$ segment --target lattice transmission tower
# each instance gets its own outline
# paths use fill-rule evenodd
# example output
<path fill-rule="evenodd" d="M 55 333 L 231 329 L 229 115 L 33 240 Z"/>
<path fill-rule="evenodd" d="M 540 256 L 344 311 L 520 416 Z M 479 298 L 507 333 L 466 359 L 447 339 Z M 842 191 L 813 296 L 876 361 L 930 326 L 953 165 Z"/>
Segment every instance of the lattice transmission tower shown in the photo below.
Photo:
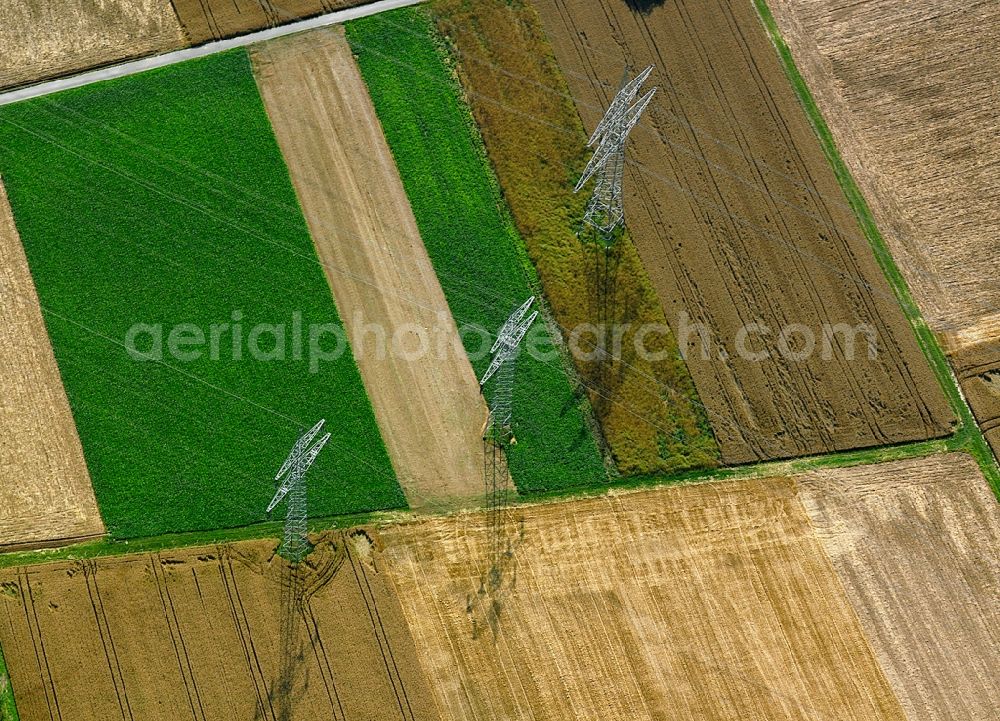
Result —
<path fill-rule="evenodd" d="M 619 242 L 624 228 L 623 180 L 625 163 L 625 147 L 630 133 L 651 101 L 657 89 L 653 87 L 640 97 L 641 88 L 654 69 L 650 66 L 629 81 L 630 68 L 626 67 L 617 93 L 588 141 L 588 146 L 596 148 L 573 192 L 581 191 L 591 178 L 596 178 L 578 235 L 592 250 L 594 263 L 592 283 L 595 320 L 599 330 L 591 381 L 596 391 L 595 404 L 600 405 L 613 395 L 614 361 L 605 344 L 617 317 L 617 281 L 622 252 Z"/>
<path fill-rule="evenodd" d="M 324 418 L 298 439 L 274 479 L 280 485 L 267 508 L 268 514 L 287 496 L 287 507 L 282 544 L 277 553 L 289 562 L 283 567 L 281 577 L 281 609 L 279 634 L 281 641 L 279 675 L 268 691 L 270 700 L 279 718 L 291 718 L 294 712 L 296 683 L 301 683 L 301 669 L 306 655 L 302 635 L 302 584 L 298 566 L 311 549 L 307 535 L 307 501 L 305 475 L 331 437 L 330 432 L 315 440 L 325 424 Z"/>
<path fill-rule="evenodd" d="M 490 365 L 480 381 L 480 386 L 483 390 L 489 380 L 494 379 L 493 395 L 489 405 L 489 415 L 483 436 L 484 450 L 484 476 L 487 504 L 488 528 L 488 569 L 480 584 L 479 598 L 488 602 L 487 619 L 494 630 L 500 607 L 499 597 L 504 584 L 507 566 L 512 554 L 512 523 L 509 506 L 511 487 L 506 454 L 514 439 L 512 425 L 512 407 L 516 365 L 523 339 L 538 316 L 538 311 L 530 311 L 535 299 L 531 297 L 510 315 L 499 331 L 491 351 L 494 355 Z"/>
<path fill-rule="evenodd" d="M 624 221 L 622 188 L 625 159 L 625 146 L 630 132 L 634 128 L 656 91 L 655 87 L 638 98 L 641 87 L 653 71 L 653 66 L 649 66 L 632 80 L 627 80 L 630 69 L 626 69 L 618 92 L 588 141 L 588 147 L 597 146 L 573 192 L 579 192 L 592 176 L 597 178 L 582 222 L 595 231 L 598 239 L 607 246 L 614 245 Z"/>
<path fill-rule="evenodd" d="M 331 433 L 326 433 L 313 445 L 313 441 L 324 426 L 325 419 L 320 421 L 297 440 L 274 480 L 281 483 L 267 509 L 268 514 L 287 496 L 288 500 L 282 545 L 278 553 L 293 565 L 297 565 L 308 552 L 309 546 L 307 535 L 307 504 L 305 475 L 331 437 Z"/>

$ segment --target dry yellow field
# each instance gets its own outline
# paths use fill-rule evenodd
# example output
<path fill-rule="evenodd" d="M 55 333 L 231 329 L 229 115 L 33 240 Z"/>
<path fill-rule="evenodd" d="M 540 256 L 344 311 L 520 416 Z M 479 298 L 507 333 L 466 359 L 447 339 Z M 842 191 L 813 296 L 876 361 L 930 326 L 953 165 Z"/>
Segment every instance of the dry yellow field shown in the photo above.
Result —
<path fill-rule="evenodd" d="M 273 553 L 276 541 L 253 541 L 214 547 L 34 566 L 0 571 L 0 634 L 21 721 L 162 721 L 310 721 L 321 718 L 336 721 L 436 721 L 427 685 L 396 601 L 364 530 L 326 535 L 298 573 L 292 603 L 287 603 L 290 574 L 287 564 Z"/>
<path fill-rule="evenodd" d="M 442 504 L 466 506 L 482 496 L 483 446 L 480 432 L 488 412 L 443 292 L 420 235 L 405 192 L 364 83 L 340 26 L 287 37 L 252 48 L 251 55 L 258 84 L 351 344 L 353 352 L 394 467 L 411 507 Z"/>
<path fill-rule="evenodd" d="M 842 154 L 866 196 L 904 274 L 932 328 L 939 332 L 952 350 L 1000 336 L 1000 278 L 994 269 L 1000 253 L 1000 185 L 996 170 L 1000 157 L 996 116 L 997 94 L 997 58 L 1000 54 L 1000 5 L 993 0 L 939 0 L 929 3 L 906 0 L 874 0 L 863 3 L 846 0 L 768 0 L 778 24 L 833 133 Z"/>
<path fill-rule="evenodd" d="M 524 535 L 515 552 L 515 582 L 503 598 L 498 635 L 485 632 L 474 638 L 467 599 L 476 590 L 483 568 L 486 535 L 483 516 L 467 515 L 400 526 L 383 531 L 384 560 L 393 579 L 442 720 L 561 719 L 827 719 L 867 721 L 904 718 L 834 570 L 812 530 L 792 479 L 672 487 L 523 509 Z"/>
<path fill-rule="evenodd" d="M 102 534 L 104 530 L 72 415 L 46 330 L 26 258 L 18 236 L 4 188 L 0 183 L 0 390 L 0 546 L 35 545 Z"/>
<path fill-rule="evenodd" d="M 0 4 L 0 89 L 35 82 L 52 77 L 110 63 L 179 48 L 187 45 L 187 40 L 169 0 L 3 0 Z"/>
<path fill-rule="evenodd" d="M 800 496 L 821 541 L 833 563 L 887 677 L 911 721 L 991 721 L 1000 707 L 1000 686 L 996 682 L 996 667 L 1000 652 L 1000 556 L 1000 517 L 996 500 L 971 456 L 950 454 L 899 462 L 817 472 L 799 477 Z"/>

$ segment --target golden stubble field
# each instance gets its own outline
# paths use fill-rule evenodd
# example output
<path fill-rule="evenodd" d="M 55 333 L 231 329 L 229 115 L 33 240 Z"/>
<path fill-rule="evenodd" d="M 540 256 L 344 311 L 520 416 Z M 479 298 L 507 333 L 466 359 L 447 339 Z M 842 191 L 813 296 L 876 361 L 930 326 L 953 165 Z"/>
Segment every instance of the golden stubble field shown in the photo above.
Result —
<path fill-rule="evenodd" d="M 441 719 L 837 719 L 844 720 L 903 719 L 902 712 L 877 663 L 834 570 L 813 532 L 790 479 L 774 479 L 648 491 L 524 509 L 524 537 L 517 549 L 515 587 L 501 598 L 500 633 L 472 636 L 466 596 L 476 589 L 486 551 L 484 518 L 471 515 L 401 526 L 384 532 L 385 557 L 428 676 L 438 680 L 432 691 Z"/>
<path fill-rule="evenodd" d="M 1000 649 L 1000 556 L 1000 513 L 995 498 L 971 456 L 952 454 L 879 465 L 814 472 L 798 478 L 801 498 L 821 542 L 833 563 L 886 675 L 912 721 L 991 721 L 1000 707 L 1000 691 L 994 670 Z"/>
<path fill-rule="evenodd" d="M 681 719 L 989 719 L 999 702 L 991 671 L 1000 642 L 998 546 L 1000 518 L 986 482 L 969 456 L 954 454 L 862 467 L 818 471 L 797 477 L 717 483 L 622 493 L 603 498 L 523 508 L 524 535 L 515 552 L 515 582 L 501 601 L 499 634 L 471 634 L 478 607 L 467 605 L 485 568 L 485 519 L 471 515 L 399 526 L 383 531 L 384 554 L 428 677 L 442 680 L 431 687 L 441 719 L 553 719 L 576 718 Z"/>
<path fill-rule="evenodd" d="M 0 546 L 35 545 L 103 534 L 104 528 L 97 506 L 79 438 L 46 329 L 28 264 L 14 223 L 5 190 L 0 183 L 0 390 Z"/>
<path fill-rule="evenodd" d="M 1000 160 L 997 118 L 997 59 L 1000 55 L 1000 5 L 992 0 L 939 0 L 929 3 L 889 0 L 858 3 L 845 0 L 768 0 L 780 28 L 833 133 L 840 150 L 875 213 L 877 221 L 928 321 L 952 349 L 1000 337 L 1000 280 L 995 267 L 1000 248 L 1000 188 L 995 168 Z"/>
<path fill-rule="evenodd" d="M 35 82 L 55 76 L 85 70 L 92 67 L 180 48 L 188 43 L 169 0 L 3 0 L 0 4 L 0 89 Z"/>
<path fill-rule="evenodd" d="M 252 47 L 251 56 L 258 84 L 341 316 L 392 462 L 411 507 L 430 505 L 478 505 L 482 495 L 483 450 L 481 432 L 488 411 L 422 238 L 366 87 L 340 26 L 304 33 Z M 428 344 L 427 352 L 419 352 L 422 337 Z"/>
<path fill-rule="evenodd" d="M 287 721 L 323 718 L 338 721 L 431 721 L 436 718 L 409 633 L 366 532 L 326 535 L 298 573 L 294 605 L 287 605 L 288 565 L 273 553 L 276 541 L 262 541 L 0 571 L 0 636 L 21 720 L 105 721 L 120 718 L 129 721 L 227 721 L 238 720 Z"/>

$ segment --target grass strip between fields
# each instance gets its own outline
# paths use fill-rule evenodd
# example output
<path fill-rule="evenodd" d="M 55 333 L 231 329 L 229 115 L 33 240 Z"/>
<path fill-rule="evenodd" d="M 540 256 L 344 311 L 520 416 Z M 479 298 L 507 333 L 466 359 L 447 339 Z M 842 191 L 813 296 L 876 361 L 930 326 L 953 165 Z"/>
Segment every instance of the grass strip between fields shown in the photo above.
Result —
<path fill-rule="evenodd" d="M 19 721 L 19 717 L 14 696 L 13 690 L 5 663 L 2 648 L 0 648 L 0 721 Z"/>
<path fill-rule="evenodd" d="M 965 451 L 974 457 L 995 494 L 1000 498 L 1000 468 L 979 427 L 960 389 L 946 356 L 932 331 L 926 323 L 888 246 L 877 226 L 870 209 L 840 153 L 830 130 L 803 77 L 796 66 L 790 49 L 782 37 L 776 21 L 765 0 L 753 0 L 759 15 L 778 53 L 786 73 L 820 141 L 825 154 L 878 261 L 916 335 L 919 345 L 937 377 L 953 411 L 960 420 L 959 429 L 947 442 L 949 449 Z"/>
<path fill-rule="evenodd" d="M 406 506 L 350 350 L 334 358 L 340 320 L 243 49 L 0 108 L 0 165 L 105 523 L 111 536 L 125 538 L 247 525 L 263 521 L 275 474 L 300 432 L 325 416 L 333 438 L 309 475 L 309 511 L 324 516 Z M 144 324 L 133 345 L 143 352 L 161 353 L 162 362 L 134 356 L 125 348 L 135 324 Z M 326 328 L 316 347 L 328 360 L 310 350 L 312 328 Z"/>
<path fill-rule="evenodd" d="M 495 333 L 512 310 L 531 295 L 539 295 L 539 282 L 505 205 L 469 109 L 463 101 L 445 48 L 427 15 L 420 9 L 401 9 L 348 23 L 347 35 L 393 155 L 426 248 L 458 327 L 469 326 Z M 523 352 L 519 359 L 513 399 L 513 425 L 517 441 L 508 454 L 510 470 L 519 491 L 525 493 L 605 483 L 607 476 L 597 444 L 587 421 L 588 403 L 581 387 L 572 383 L 565 359 L 558 349 L 558 334 L 541 321 L 529 339 L 548 359 Z M 475 372 L 481 376 L 490 363 L 489 355 L 481 352 L 482 338 L 474 333 L 462 333 Z"/>

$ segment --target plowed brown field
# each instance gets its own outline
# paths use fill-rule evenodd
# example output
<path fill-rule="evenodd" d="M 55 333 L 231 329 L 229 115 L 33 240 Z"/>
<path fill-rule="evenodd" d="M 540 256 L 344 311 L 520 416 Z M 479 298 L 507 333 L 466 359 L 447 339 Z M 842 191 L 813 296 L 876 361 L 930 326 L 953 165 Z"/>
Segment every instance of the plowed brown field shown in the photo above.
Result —
<path fill-rule="evenodd" d="M 902 711 L 877 663 L 834 570 L 813 532 L 790 479 L 758 481 L 690 486 L 524 508 L 524 536 L 515 553 L 517 581 L 501 602 L 499 633 L 473 637 L 466 597 L 476 591 L 487 549 L 485 520 L 479 514 L 432 520 L 385 530 L 384 556 L 423 663 L 441 719 L 475 719 L 829 719 L 866 721 L 903 718 Z"/>
<path fill-rule="evenodd" d="M 875 0 L 863 3 L 846 0 L 768 0 L 775 18 L 833 133 L 842 154 L 866 196 L 904 274 L 931 327 L 942 334 L 952 349 L 1000 337 L 1000 277 L 996 272 L 996 260 L 1000 255 L 1000 188 L 995 170 L 1000 159 L 996 115 L 996 63 L 1000 50 L 1000 5 L 993 0 L 941 0 L 925 3 L 902 0 Z"/>
<path fill-rule="evenodd" d="M 104 721 L 117 718 L 146 721 L 262 719 L 269 721 L 304 719 L 429 721 L 436 718 L 412 643 L 392 591 L 365 535 L 338 535 L 326 537 L 299 573 L 300 602 L 283 622 L 283 585 L 289 582 L 288 566 L 271 552 L 275 545 L 266 541 L 102 560 L 52 564 L 0 572 L 0 637 L 22 721 Z"/>
<path fill-rule="evenodd" d="M 0 547 L 11 545 L 33 545 L 102 534 L 104 530 L 72 415 L 50 343 L 25 255 L 14 222 L 4 188 L 0 182 Z"/>
<path fill-rule="evenodd" d="M 819 537 L 836 568 L 885 673 L 911 721 L 961 720 L 984 721 L 995 719 L 1000 705 L 1000 687 L 996 682 L 996 667 L 1000 644 L 1000 557 L 1000 513 L 995 499 L 971 456 L 953 454 L 870 466 L 816 472 L 800 477 L 800 495 Z"/>
<path fill-rule="evenodd" d="M 263 98 L 352 345 L 352 349 L 396 471 L 411 507 L 432 503 L 461 503 L 482 496 L 482 430 L 488 412 L 439 282 L 426 251 L 382 129 L 340 26 L 297 35 L 254 47 L 251 56 Z M 429 342 L 427 352 L 419 353 L 419 333 Z"/>
<path fill-rule="evenodd" d="M 192 44 L 197 44 L 230 37 L 266 28 L 275 27 L 296 20 L 362 4 L 364 0 L 170 0 Z"/>
<path fill-rule="evenodd" d="M 686 338 L 689 367 L 727 462 L 743 462 L 891 443 L 944 435 L 952 418 L 943 395 L 854 217 L 750 1 L 708 0 L 662 4 L 604 0 L 536 0 L 542 19 L 587 129 L 593 128 L 617 87 L 626 62 L 637 68 L 654 63 L 659 94 L 632 138 L 625 185 L 628 228 L 659 295 L 668 321 L 678 330 L 682 313 L 712 332 L 711 353 L 703 360 L 697 333 Z M 827 354 L 820 352 L 823 333 L 839 324 L 867 328 L 876 336 L 877 354 L 870 358 L 864 337 L 859 337 L 852 357 L 845 342 L 827 343 Z M 818 341 L 815 351 L 792 357 L 804 347 L 798 342 L 782 348 L 779 337 L 790 324 L 804 324 Z M 750 349 L 769 352 L 763 361 L 738 352 L 739 330 L 754 322 L 765 325 L 768 335 L 751 326 Z"/>
<path fill-rule="evenodd" d="M 0 89 L 35 82 L 55 76 L 110 63 L 179 48 L 187 44 L 183 32 L 169 3 L 164 0 L 3 0 L 0 4 Z"/>

